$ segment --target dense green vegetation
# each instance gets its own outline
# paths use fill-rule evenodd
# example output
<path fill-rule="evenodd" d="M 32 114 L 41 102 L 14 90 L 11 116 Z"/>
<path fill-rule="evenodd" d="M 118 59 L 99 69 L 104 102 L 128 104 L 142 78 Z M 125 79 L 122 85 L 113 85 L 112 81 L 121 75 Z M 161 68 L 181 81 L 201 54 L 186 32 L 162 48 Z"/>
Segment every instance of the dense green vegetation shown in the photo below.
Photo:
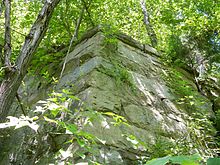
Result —
<path fill-rule="evenodd" d="M 163 76 L 168 86 L 174 89 L 172 92 L 177 96 L 176 102 L 179 107 L 185 107 L 188 111 L 187 113 L 195 117 L 197 119 L 190 119 L 189 124 L 191 128 L 189 131 L 193 137 L 198 139 L 198 144 L 191 144 L 191 148 L 181 143 L 175 151 L 165 152 L 165 154 L 175 155 L 187 155 L 191 154 L 190 150 L 202 143 L 214 142 L 218 145 L 212 148 L 218 149 L 220 145 L 220 140 L 219 136 L 220 128 L 220 103 L 219 99 L 220 89 L 219 85 L 220 77 L 220 0 L 153 0 L 149 1 L 145 0 L 145 4 L 148 16 L 148 27 L 146 24 L 140 3 L 144 1 L 134 0 L 62 0 L 56 2 L 58 5 L 48 9 L 51 13 L 51 17 L 43 17 L 50 22 L 43 24 L 44 31 L 39 32 L 43 35 L 37 39 L 39 40 L 29 45 L 30 50 L 26 55 L 24 50 L 25 44 L 30 44 L 29 39 L 35 38 L 28 33 L 33 25 L 33 30 L 38 29 L 34 26 L 37 18 L 43 22 L 38 15 L 45 4 L 51 4 L 47 1 L 31 0 L 3 0 L 0 4 L 0 84 L 0 103 L 3 106 L 0 108 L 1 122 L 5 121 L 10 109 L 12 102 L 16 96 L 16 92 L 26 74 L 35 75 L 39 76 L 49 83 L 56 83 L 62 74 L 64 68 L 60 68 L 58 72 L 53 69 L 57 67 L 70 52 L 87 30 L 100 25 L 103 27 L 103 33 L 108 37 L 106 43 L 115 44 L 115 38 L 111 35 L 120 31 L 127 34 L 140 42 L 154 46 L 160 53 L 160 59 L 163 64 L 172 67 Z M 85 157 L 84 152 L 96 152 L 92 149 L 96 144 L 96 137 L 81 130 L 89 121 L 84 121 L 81 108 L 73 115 L 68 108 L 63 105 L 66 102 L 74 100 L 81 101 L 71 93 L 65 90 L 60 93 L 52 93 L 49 99 L 41 103 L 43 104 L 34 111 L 40 113 L 31 117 L 24 116 L 16 118 L 16 122 L 8 125 L 18 128 L 28 125 L 36 131 L 36 136 L 39 136 L 37 132 L 38 128 L 49 123 L 50 127 L 46 132 L 51 132 L 54 134 L 61 134 L 66 132 L 71 135 L 66 139 L 69 144 L 73 144 L 75 140 L 80 147 L 84 149 L 83 153 L 76 152 L 81 158 Z M 144 159 L 142 163 L 151 164 L 188 164 L 197 164 L 207 158 L 202 158 L 198 155 L 186 156 L 168 156 L 161 154 L 159 149 L 157 153 L 153 153 L 151 157 Z M 113 61 L 113 65 L 112 69 L 101 69 L 100 71 L 114 78 L 118 86 L 124 86 L 121 84 L 125 83 L 131 87 L 132 91 L 135 91 L 130 73 L 121 65 Z M 110 117 L 115 121 L 114 125 L 128 125 L 125 119 L 121 116 L 111 113 L 104 114 L 91 110 L 87 107 L 89 120 L 95 120 L 106 115 Z M 212 105 L 214 117 L 210 119 L 204 117 L 202 107 L 207 100 L 209 100 L 214 104 Z M 61 120 L 63 112 L 67 113 L 66 118 L 81 122 L 81 126 Z M 70 159 L 73 153 L 60 149 L 57 159 L 65 155 Z M 10 90 L 11 86 L 3 85 L 13 80 L 17 84 L 14 92 Z M 190 78 L 194 85 L 188 84 L 182 77 L 190 74 Z M 132 136 L 135 145 L 144 145 L 144 142 L 140 142 Z M 152 30 L 155 36 L 157 45 L 152 43 Z M 146 161 L 156 157 L 164 157 L 156 160 L 146 163 Z M 203 134 L 198 134 L 197 130 L 203 128 Z M 4 96 L 5 91 L 10 91 L 9 96 Z M 214 125 L 216 129 L 209 129 L 209 125 Z M 215 135 L 217 139 L 209 139 L 209 137 Z M 207 153 L 211 155 L 212 151 L 207 150 Z M 10 16 L 6 13 L 11 9 Z M 5 103 L 9 97 L 11 101 Z M 19 62 L 24 60 L 24 64 Z M 11 117 L 9 123 L 13 121 Z M 159 147 L 163 149 L 163 144 Z M 149 33 L 149 24 L 151 32 Z M 52 127 L 56 124 L 56 128 Z"/>

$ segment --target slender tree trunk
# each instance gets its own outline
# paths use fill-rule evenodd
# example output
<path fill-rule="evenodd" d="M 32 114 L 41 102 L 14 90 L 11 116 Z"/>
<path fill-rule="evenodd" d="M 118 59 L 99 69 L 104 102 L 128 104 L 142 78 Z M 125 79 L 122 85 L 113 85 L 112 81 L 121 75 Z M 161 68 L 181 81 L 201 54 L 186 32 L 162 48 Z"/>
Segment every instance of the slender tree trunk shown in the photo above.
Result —
<path fill-rule="evenodd" d="M 26 36 L 25 41 L 22 47 L 19 55 L 16 61 L 16 63 L 14 67 L 13 67 L 5 73 L 5 79 L 1 82 L 0 89 L 0 122 L 2 122 L 5 120 L 8 113 L 16 95 L 16 93 L 23 79 L 26 74 L 28 67 L 31 61 L 35 51 L 45 34 L 50 20 L 54 9 L 56 7 L 60 0 L 46 0 L 44 5 L 41 10 L 28 35 Z"/>
<path fill-rule="evenodd" d="M 64 70 L 65 70 L 66 62 L 70 52 L 70 50 L 72 46 L 73 42 L 74 42 L 78 39 L 78 35 L 81 23 L 84 15 L 85 7 L 83 7 L 80 13 L 80 15 L 77 21 L 75 29 L 74 34 L 71 39 L 67 53 L 64 61 L 60 76 L 60 80 L 62 78 Z"/>
<path fill-rule="evenodd" d="M 11 51 L 11 36 L 10 21 L 10 17 L 11 5 L 11 1 L 9 0 L 4 0 L 5 8 L 5 37 L 4 52 L 4 63 L 5 63 L 4 65 L 8 67 L 12 66 L 11 65 L 10 63 Z"/>
<path fill-rule="evenodd" d="M 1 83 L 0 90 L 0 122 L 3 122 L 5 119 L 8 113 L 12 103 L 16 95 L 16 93 L 18 89 L 23 78 L 16 73 L 12 74 L 8 76 L 8 78 Z"/>
<path fill-rule="evenodd" d="M 150 23 L 149 15 L 146 8 L 146 5 L 144 0 L 140 0 L 140 3 L 141 7 L 144 17 L 144 24 L 145 24 L 148 35 L 150 37 L 151 45 L 154 47 L 158 46 L 157 45 L 157 37 L 155 32 L 151 24 Z"/>

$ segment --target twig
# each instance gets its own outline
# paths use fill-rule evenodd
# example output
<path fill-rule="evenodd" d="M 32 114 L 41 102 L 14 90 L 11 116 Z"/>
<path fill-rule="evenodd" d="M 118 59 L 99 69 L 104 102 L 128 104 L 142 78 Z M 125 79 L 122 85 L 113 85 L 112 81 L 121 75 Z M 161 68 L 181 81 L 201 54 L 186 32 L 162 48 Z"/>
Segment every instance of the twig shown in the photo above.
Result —
<path fill-rule="evenodd" d="M 3 65 L 4 61 L 4 60 L 2 52 L 3 48 L 3 44 L 0 43 L 0 60 Z M 0 67 L 0 71 L 1 73 L 1 69 Z"/>
<path fill-rule="evenodd" d="M 81 22 L 83 18 L 85 7 L 83 7 L 80 14 L 79 19 L 77 21 L 76 27 L 74 33 L 74 34 L 70 42 L 66 56 L 64 62 L 60 76 L 60 80 L 62 77 L 63 73 L 65 69 L 66 64 L 68 56 L 69 56 L 70 50 L 72 46 L 74 40 L 75 41 L 77 38 L 78 40 L 78 34 Z"/>
<path fill-rule="evenodd" d="M 25 37 L 26 37 L 26 34 L 24 34 L 12 28 L 10 28 L 11 30 Z"/>
<path fill-rule="evenodd" d="M 17 92 L 16 94 L 16 98 L 21 108 L 22 112 L 24 116 L 27 116 L 24 109 L 23 105 L 19 96 Z"/>
<path fill-rule="evenodd" d="M 9 27 L 11 31 L 13 31 L 25 37 L 27 36 L 27 35 L 20 32 L 14 29 L 14 28 L 19 29 L 18 27 L 13 27 L 15 28 Z M 5 25 L 1 24 L 0 23 L 0 27 L 3 27 Z"/>

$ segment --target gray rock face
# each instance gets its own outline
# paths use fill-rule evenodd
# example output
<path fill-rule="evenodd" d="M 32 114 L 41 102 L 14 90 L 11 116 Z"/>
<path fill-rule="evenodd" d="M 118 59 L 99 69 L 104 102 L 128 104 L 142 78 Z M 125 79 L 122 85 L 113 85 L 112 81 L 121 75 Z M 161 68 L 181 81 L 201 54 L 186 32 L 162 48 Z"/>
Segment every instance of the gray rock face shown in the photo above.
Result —
<path fill-rule="evenodd" d="M 107 164 L 131 164 L 139 159 L 133 154 L 140 151 L 139 156 L 149 154 L 146 149 L 135 147 L 124 135 L 133 135 L 139 140 L 143 142 L 149 147 L 157 143 L 158 136 L 168 142 L 183 137 L 187 134 L 187 126 L 184 117 L 184 112 L 174 104 L 175 100 L 175 96 L 170 91 L 162 77 L 165 68 L 160 62 L 157 57 L 159 53 L 152 49 L 143 51 L 140 46 L 133 46 L 128 42 L 124 42 L 126 39 L 121 40 L 119 39 L 109 47 L 109 45 L 106 46 L 106 39 L 102 33 L 98 32 L 92 37 L 78 45 L 75 49 L 69 56 L 67 62 L 68 66 L 65 71 L 65 74 L 58 85 L 58 88 L 62 88 L 68 83 L 76 85 L 79 92 L 79 96 L 85 100 L 89 107 L 101 112 L 111 112 L 124 117 L 130 125 L 129 127 L 123 125 L 116 127 L 110 124 L 112 119 L 107 117 L 103 126 L 103 122 L 95 122 L 93 126 L 86 129 L 90 132 L 105 142 L 108 147 L 103 159 L 99 160 L 102 164 L 104 159 Z M 124 80 L 125 73 L 120 73 L 120 68 L 130 75 L 131 79 Z M 210 105 L 206 110 L 210 113 Z M 76 66 L 77 61 L 83 61 Z M 151 52 L 151 55 L 146 53 L 144 52 Z M 99 154 L 101 155 L 102 149 Z M 146 45 L 144 48 L 147 49 Z"/>
<path fill-rule="evenodd" d="M 142 156 L 149 157 L 149 155 L 155 152 L 153 147 L 161 138 L 163 142 L 170 143 L 180 138 L 188 135 L 187 130 L 187 123 L 186 119 L 188 115 L 185 111 L 176 105 L 175 98 L 171 91 L 162 78 L 165 68 L 158 59 L 156 50 L 148 46 L 127 44 L 132 42 L 126 41 L 126 37 L 119 36 L 115 43 L 108 43 L 108 39 L 101 32 L 97 32 L 92 37 L 85 39 L 75 47 L 75 49 L 66 58 L 66 67 L 63 76 L 59 82 L 54 88 L 57 90 L 68 88 L 74 86 L 76 95 L 90 108 L 103 113 L 112 113 L 116 115 L 124 117 L 128 125 L 122 124 L 115 126 L 111 123 L 115 122 L 111 116 L 106 115 L 104 119 L 99 121 L 93 121 L 91 125 L 86 126 L 85 129 L 100 139 L 104 144 L 100 143 L 99 152 L 95 154 L 94 159 L 101 163 L 116 165 L 117 164 L 138 164 Z M 31 104 L 39 98 L 34 93 L 31 98 Z M 206 109 L 208 114 L 212 109 L 209 105 Z M 129 138 L 132 135 L 135 139 Z"/>

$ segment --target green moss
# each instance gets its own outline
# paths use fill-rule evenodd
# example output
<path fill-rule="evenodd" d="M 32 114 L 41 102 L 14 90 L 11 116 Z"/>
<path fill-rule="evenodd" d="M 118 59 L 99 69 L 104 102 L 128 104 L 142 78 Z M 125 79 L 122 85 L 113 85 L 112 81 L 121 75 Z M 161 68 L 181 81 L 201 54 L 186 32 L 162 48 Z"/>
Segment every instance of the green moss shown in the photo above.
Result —
<path fill-rule="evenodd" d="M 134 92 L 136 88 L 133 81 L 131 73 L 129 73 L 127 69 L 125 67 L 114 60 L 111 60 L 112 67 L 111 68 L 107 68 L 105 67 L 99 68 L 99 71 L 113 78 L 114 78 L 116 85 L 116 86 L 121 87 L 125 84 L 129 86 L 132 91 Z"/>

